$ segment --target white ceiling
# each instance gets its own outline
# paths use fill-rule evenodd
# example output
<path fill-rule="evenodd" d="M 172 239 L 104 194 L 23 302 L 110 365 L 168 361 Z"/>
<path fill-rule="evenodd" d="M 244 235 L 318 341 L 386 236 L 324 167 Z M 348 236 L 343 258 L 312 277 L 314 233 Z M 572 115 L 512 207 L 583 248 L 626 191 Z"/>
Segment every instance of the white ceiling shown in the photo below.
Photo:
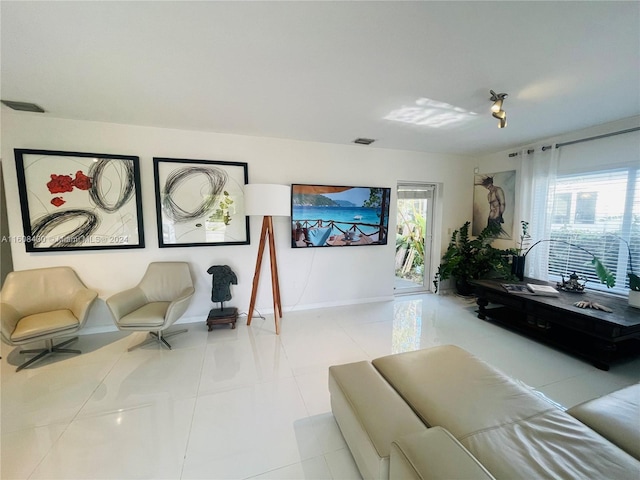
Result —
<path fill-rule="evenodd" d="M 640 2 L 522 2 L 433 2 L 367 1 L 299 2 L 19 2 L 1 1 L 1 98 L 38 103 L 55 117 L 347 144 L 357 137 L 377 138 L 374 147 L 461 154 L 489 153 L 527 144 L 536 140 L 640 114 Z M 415 101 L 426 98 L 467 112 L 464 123 L 439 127 L 395 122 L 385 117 L 403 107 L 421 108 Z M 489 111 L 489 89 L 510 94 L 505 102 L 509 126 L 501 131 Z"/>

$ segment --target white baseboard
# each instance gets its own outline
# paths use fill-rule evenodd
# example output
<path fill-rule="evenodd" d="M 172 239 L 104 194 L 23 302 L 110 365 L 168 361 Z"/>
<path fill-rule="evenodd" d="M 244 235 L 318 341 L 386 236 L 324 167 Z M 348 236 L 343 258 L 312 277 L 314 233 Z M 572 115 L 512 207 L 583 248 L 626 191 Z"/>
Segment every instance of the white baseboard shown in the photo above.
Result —
<path fill-rule="evenodd" d="M 351 305 L 384 302 L 395 300 L 393 295 L 388 296 L 378 297 L 374 297 L 359 299 L 345 300 L 312 304 L 296 305 L 290 307 L 284 306 L 282 311 L 287 312 L 297 311 L 336 307 Z M 273 309 L 265 310 L 266 313 L 273 313 Z"/>
<path fill-rule="evenodd" d="M 283 312 L 290 312 L 353 305 L 393 301 L 395 296 L 391 295 L 392 296 L 373 297 L 361 299 L 336 301 L 332 302 L 325 302 L 313 304 L 296 305 L 287 307 L 283 305 Z M 79 335 L 89 335 L 93 334 L 114 332 L 119 331 L 115 325 L 108 325 L 89 326 L 80 330 Z M 206 313 L 201 316 L 194 316 L 184 317 L 178 320 L 174 325 L 194 323 L 206 322 Z M 273 314 L 273 308 L 260 310 L 260 314 Z"/>
<path fill-rule="evenodd" d="M 91 326 L 83 328 L 78 332 L 78 335 L 89 335 L 93 334 L 104 333 L 117 332 L 118 330 L 115 325 L 99 325 L 97 326 Z M 175 325 L 183 324 L 196 323 L 201 322 L 206 323 L 206 315 L 203 317 L 196 317 L 194 316 L 184 317 L 178 320 Z"/>

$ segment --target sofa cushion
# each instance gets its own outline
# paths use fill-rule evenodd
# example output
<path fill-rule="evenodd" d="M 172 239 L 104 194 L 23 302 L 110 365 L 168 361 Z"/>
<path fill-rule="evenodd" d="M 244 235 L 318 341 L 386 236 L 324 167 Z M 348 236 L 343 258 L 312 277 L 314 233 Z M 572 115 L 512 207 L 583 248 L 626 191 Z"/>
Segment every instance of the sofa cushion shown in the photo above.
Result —
<path fill-rule="evenodd" d="M 119 326 L 129 327 L 127 328 L 138 327 L 150 328 L 153 327 L 161 327 L 164 325 L 166 312 L 171 302 L 152 302 L 146 304 L 127 315 L 119 319 Z"/>
<path fill-rule="evenodd" d="M 547 478 L 570 479 L 614 479 L 619 480 L 640 478 L 640 463 L 624 451 L 569 415 L 559 409 L 540 414 L 527 420 L 471 434 L 458 440 L 498 479 L 532 479 Z"/>
<path fill-rule="evenodd" d="M 428 480 L 461 479 L 490 480 L 494 478 L 479 461 L 447 431 L 441 427 L 434 427 L 421 432 L 398 438 L 391 445 L 390 478 L 407 480 L 411 479 Z"/>
<path fill-rule="evenodd" d="M 25 342 L 31 340 L 37 340 L 39 337 L 48 336 L 58 332 L 62 336 L 67 329 L 71 333 L 75 332 L 79 326 L 79 320 L 67 309 L 38 313 L 24 317 L 19 321 L 11 335 L 11 341 L 18 342 Z"/>
<path fill-rule="evenodd" d="M 406 403 L 367 361 L 329 367 L 329 384 L 332 411 L 362 475 L 366 479 L 370 478 L 385 479 L 389 478 L 389 461 L 391 441 L 406 434 L 426 431 L 425 426 Z"/>
<path fill-rule="evenodd" d="M 601 397 L 570 408 L 567 412 L 605 437 L 640 461 L 640 383 L 638 383 Z"/>
<path fill-rule="evenodd" d="M 528 388 L 503 374 L 459 347 L 449 345 L 377 358 L 372 363 L 381 374 L 412 407 L 427 426 L 443 426 L 458 439 L 473 432 L 519 421 L 555 408 L 553 404 L 536 395 Z"/>
<path fill-rule="evenodd" d="M 441 426 L 448 430 L 497 478 L 536 478 L 553 476 L 559 478 L 640 478 L 640 462 L 527 387 L 511 379 L 469 353 L 455 346 L 443 346 L 434 348 L 383 357 L 373 361 L 374 366 L 429 426 Z"/>

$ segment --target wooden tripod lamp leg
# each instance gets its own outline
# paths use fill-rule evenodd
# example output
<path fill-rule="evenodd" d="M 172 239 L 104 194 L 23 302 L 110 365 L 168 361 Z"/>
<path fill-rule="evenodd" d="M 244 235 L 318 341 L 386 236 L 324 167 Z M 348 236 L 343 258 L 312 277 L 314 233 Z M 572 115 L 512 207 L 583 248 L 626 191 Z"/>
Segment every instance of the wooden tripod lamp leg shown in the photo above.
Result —
<path fill-rule="evenodd" d="M 264 216 L 263 220 L 257 258 L 253 280 L 251 297 L 247 320 L 247 325 L 251 325 L 255 304 L 259 282 L 261 267 L 264 251 L 266 244 L 266 237 L 268 233 L 268 219 L 272 218 Z"/>
<path fill-rule="evenodd" d="M 247 321 L 247 325 L 251 325 L 259 283 L 262 261 L 266 244 L 268 239 L 270 254 L 270 262 L 275 326 L 276 334 L 280 333 L 280 318 L 282 318 L 282 307 L 281 303 L 275 244 L 274 237 L 274 230 L 271 216 L 264 216 L 263 221 L 256 265 L 254 274 L 250 304 Z"/>
<path fill-rule="evenodd" d="M 277 263 L 272 217 L 268 217 L 268 230 L 270 254 L 270 261 L 273 299 L 274 311 L 274 317 L 276 334 L 279 334 L 280 326 L 279 320 L 282 316 L 282 310 L 280 298 L 279 280 L 278 276 Z"/>
<path fill-rule="evenodd" d="M 271 221 L 270 253 L 272 252 L 270 257 L 272 273 L 272 284 L 274 299 L 274 303 L 277 307 L 279 313 L 280 319 L 283 316 L 282 312 L 282 308 L 280 292 L 279 281 L 276 253 L 274 242 L 275 241 L 273 225 Z"/>

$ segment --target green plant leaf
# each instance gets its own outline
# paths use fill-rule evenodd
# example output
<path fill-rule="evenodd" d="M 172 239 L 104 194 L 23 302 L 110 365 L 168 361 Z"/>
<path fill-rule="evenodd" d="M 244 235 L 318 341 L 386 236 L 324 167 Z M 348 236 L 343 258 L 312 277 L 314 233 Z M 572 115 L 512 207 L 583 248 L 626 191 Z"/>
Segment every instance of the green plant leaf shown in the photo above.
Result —
<path fill-rule="evenodd" d="M 615 284 L 615 275 L 608 271 L 606 267 L 597 257 L 593 256 L 593 258 L 591 262 L 594 266 L 597 275 L 601 282 L 607 286 L 608 288 L 612 288 Z"/>
<path fill-rule="evenodd" d="M 460 229 L 453 232 L 448 246 L 442 258 L 434 280 L 435 292 L 437 292 L 439 281 L 454 278 L 462 281 L 487 277 L 498 277 L 507 278 L 510 274 L 509 257 L 512 253 L 512 249 L 505 250 L 494 248 L 490 244 L 497 236 L 500 230 L 500 225 L 487 225 L 476 238 L 470 240 L 469 233 L 470 222 L 465 222 Z"/>

